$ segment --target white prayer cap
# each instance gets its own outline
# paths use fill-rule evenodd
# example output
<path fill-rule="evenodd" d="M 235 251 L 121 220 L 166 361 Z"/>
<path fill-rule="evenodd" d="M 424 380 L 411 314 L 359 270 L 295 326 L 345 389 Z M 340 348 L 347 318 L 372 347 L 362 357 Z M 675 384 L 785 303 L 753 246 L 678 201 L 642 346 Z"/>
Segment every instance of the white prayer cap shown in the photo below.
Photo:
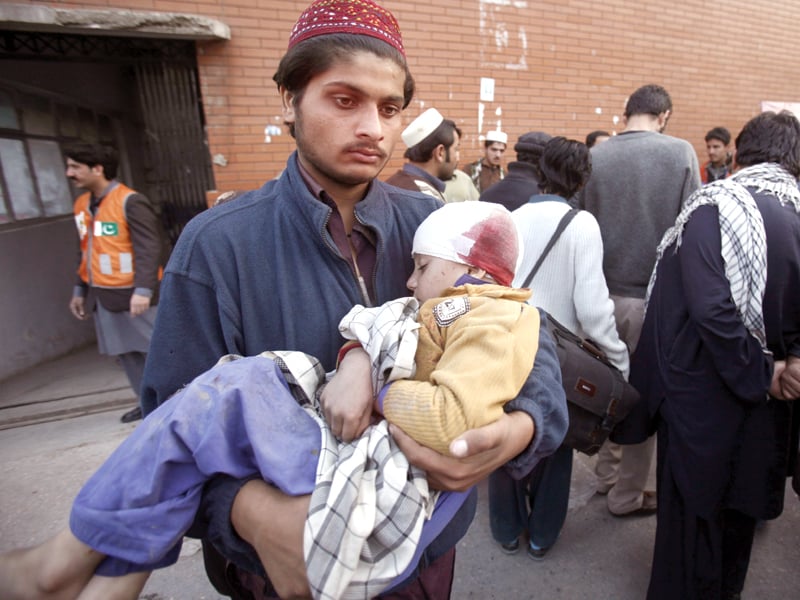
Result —
<path fill-rule="evenodd" d="M 435 108 L 429 108 L 412 121 L 401 133 L 401 137 L 407 148 L 410 148 L 418 144 L 435 131 L 438 126 L 443 122 L 444 118 Z"/>
<path fill-rule="evenodd" d="M 507 146 L 508 137 L 507 133 L 497 130 L 487 131 L 485 138 L 488 141 L 501 143 Z"/>
<path fill-rule="evenodd" d="M 483 269 L 500 285 L 510 286 L 513 279 L 521 250 L 519 234 L 510 213 L 503 205 L 487 202 L 459 202 L 446 204 L 429 215 L 416 230 L 411 253 L 428 255 Z"/>

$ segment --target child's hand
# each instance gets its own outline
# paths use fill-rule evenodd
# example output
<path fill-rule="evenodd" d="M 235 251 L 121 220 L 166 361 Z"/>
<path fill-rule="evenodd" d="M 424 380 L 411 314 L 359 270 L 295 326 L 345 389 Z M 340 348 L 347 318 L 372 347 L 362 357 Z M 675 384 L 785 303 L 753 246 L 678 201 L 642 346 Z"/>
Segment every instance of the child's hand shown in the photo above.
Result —
<path fill-rule="evenodd" d="M 324 389 L 320 397 L 320 401 L 325 418 L 335 436 L 342 441 L 348 442 L 360 436 L 370 424 L 373 405 L 373 395 L 369 356 L 363 349 L 357 348 L 348 352 L 342 360 L 336 373 Z"/>

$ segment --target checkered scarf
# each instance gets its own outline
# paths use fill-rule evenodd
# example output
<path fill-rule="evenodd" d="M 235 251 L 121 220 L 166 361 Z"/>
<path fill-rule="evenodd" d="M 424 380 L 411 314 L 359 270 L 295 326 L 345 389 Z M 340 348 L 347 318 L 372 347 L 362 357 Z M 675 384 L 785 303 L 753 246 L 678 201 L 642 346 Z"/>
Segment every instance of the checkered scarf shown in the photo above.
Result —
<path fill-rule="evenodd" d="M 718 207 L 721 238 L 721 252 L 725 267 L 725 272 L 731 288 L 731 297 L 744 324 L 750 333 L 766 348 L 766 338 L 762 306 L 767 274 L 766 236 L 762 217 L 753 197 L 747 188 L 752 188 L 757 192 L 765 191 L 774 195 L 783 205 L 790 204 L 800 213 L 800 194 L 796 179 L 778 164 L 766 163 L 742 169 L 730 178 L 714 182 L 693 193 L 678 216 L 673 227 L 666 231 L 658 247 L 656 265 L 652 272 L 646 296 L 648 301 L 655 282 L 658 263 L 666 250 L 674 243 L 676 252 L 680 245 L 683 229 L 696 208 L 705 204 Z"/>
<path fill-rule="evenodd" d="M 419 307 L 418 301 L 412 297 L 405 297 L 388 302 L 378 307 L 366 308 L 361 305 L 354 306 L 339 322 L 339 331 L 345 339 L 358 341 L 370 357 L 372 368 L 373 388 L 377 394 L 386 383 L 403 378 L 412 378 L 415 372 L 414 358 L 417 346 L 419 325 L 416 320 Z"/>
<path fill-rule="evenodd" d="M 321 366 L 315 358 L 299 352 L 274 352 L 263 354 L 273 359 L 282 371 L 292 393 L 318 423 L 322 432 L 316 484 L 311 500 L 304 533 L 304 551 L 309 582 L 314 599 L 369 599 L 380 593 L 408 566 L 414 555 L 424 521 L 435 505 L 436 495 L 429 492 L 424 472 L 411 466 L 388 433 L 388 425 L 385 420 L 369 427 L 359 439 L 344 444 L 337 440 L 324 420 L 318 400 L 320 385 L 324 379 Z M 342 321 L 340 328 L 346 338 L 359 340 L 372 359 L 374 390 L 380 390 L 384 383 L 413 375 L 418 325 L 415 320 L 418 304 L 412 297 L 395 301 L 376 308 L 355 307 Z"/>

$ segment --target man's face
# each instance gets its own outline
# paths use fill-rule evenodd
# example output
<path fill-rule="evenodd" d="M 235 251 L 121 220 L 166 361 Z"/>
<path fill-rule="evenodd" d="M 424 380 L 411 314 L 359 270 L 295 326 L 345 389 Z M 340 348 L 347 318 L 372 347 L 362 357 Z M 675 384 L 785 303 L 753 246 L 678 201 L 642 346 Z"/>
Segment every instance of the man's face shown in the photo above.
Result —
<path fill-rule="evenodd" d="M 403 88 L 405 79 L 404 70 L 392 60 L 378 57 L 369 52 L 361 51 L 335 62 L 331 68 L 310 80 L 298 104 L 294 105 L 294 97 L 289 91 L 282 90 L 284 121 L 294 124 L 296 142 L 301 163 L 318 182 L 335 198 L 339 195 L 357 195 L 363 192 L 369 182 L 376 177 L 386 164 L 399 138 L 402 125 Z"/>
<path fill-rule="evenodd" d="M 727 159 L 728 149 L 726 145 L 720 140 L 714 139 L 712 138 L 706 142 L 706 147 L 709 161 L 716 166 L 720 166 L 725 163 Z"/>
<path fill-rule="evenodd" d="M 441 258 L 423 254 L 414 254 L 414 270 L 407 281 L 407 286 L 417 300 L 422 303 L 430 299 L 442 296 L 445 290 L 450 287 L 463 275 L 469 271 L 469 266 Z"/>
<path fill-rule="evenodd" d="M 93 168 L 83 163 L 79 163 L 70 158 L 66 158 L 66 177 L 73 182 L 76 187 L 80 189 L 90 189 L 97 180 L 99 176 L 98 170 L 103 171 L 99 166 Z"/>
<path fill-rule="evenodd" d="M 485 160 L 491 165 L 500 167 L 506 147 L 506 145 L 499 142 L 494 142 L 485 148 Z"/>
<path fill-rule="evenodd" d="M 445 150 L 445 160 L 441 165 L 440 170 L 437 176 L 443 181 L 447 181 L 451 179 L 458 165 L 460 158 L 460 139 L 457 132 L 454 131 L 454 142 L 449 148 Z"/>

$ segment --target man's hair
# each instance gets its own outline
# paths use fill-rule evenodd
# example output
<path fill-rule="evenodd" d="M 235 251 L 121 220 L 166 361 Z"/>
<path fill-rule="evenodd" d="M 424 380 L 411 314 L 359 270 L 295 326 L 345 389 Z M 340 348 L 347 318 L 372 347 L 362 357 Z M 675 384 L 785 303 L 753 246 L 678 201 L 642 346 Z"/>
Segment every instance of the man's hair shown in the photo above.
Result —
<path fill-rule="evenodd" d="M 598 137 L 611 137 L 609 132 L 602 130 L 596 130 L 587 134 L 585 143 L 588 148 L 590 148 L 594 146 Z"/>
<path fill-rule="evenodd" d="M 93 167 L 98 165 L 102 166 L 105 178 L 109 180 L 116 178 L 119 161 L 117 151 L 112 146 L 81 141 L 65 145 L 63 153 L 65 157 L 78 163 L 87 165 Z"/>
<path fill-rule="evenodd" d="M 590 150 L 584 143 L 559 136 L 553 138 L 546 143 L 537 167 L 537 173 L 539 177 L 539 187 L 543 193 L 555 194 L 566 199 L 572 198 L 584 185 L 592 171 Z"/>
<path fill-rule="evenodd" d="M 319 36 L 305 40 L 292 47 L 282 58 L 273 78 L 279 88 L 283 87 L 294 95 L 294 104 L 298 105 L 310 80 L 329 69 L 338 61 L 344 60 L 361 51 L 370 52 L 381 58 L 388 58 L 400 66 L 405 72 L 403 109 L 410 103 L 415 91 L 415 84 L 404 56 L 395 48 L 379 39 L 368 36 L 340 33 Z M 290 135 L 294 136 L 294 126 L 289 124 Z"/>
<path fill-rule="evenodd" d="M 654 84 L 649 84 L 641 87 L 632 93 L 627 102 L 624 113 L 626 118 L 639 114 L 647 114 L 657 116 L 667 111 L 672 110 L 672 101 L 666 89 L 661 86 Z"/>
<path fill-rule="evenodd" d="M 731 137 L 729 130 L 724 127 L 718 126 L 720 127 L 715 127 L 708 131 L 705 137 L 705 141 L 708 142 L 713 139 L 722 142 L 726 146 L 730 143 Z"/>
<path fill-rule="evenodd" d="M 444 119 L 435 130 L 419 143 L 407 149 L 404 154 L 404 157 L 412 162 L 424 163 L 430 160 L 434 151 L 440 144 L 444 145 L 449 157 L 449 151 L 455 140 L 456 132 L 460 138 L 462 134 L 460 128 L 457 127 L 454 121 L 448 119 Z"/>
<path fill-rule="evenodd" d="M 739 166 L 745 167 L 765 163 L 778 163 L 796 178 L 800 177 L 800 122 L 791 112 L 784 110 L 778 113 L 770 111 L 762 113 L 747 122 L 736 139 L 736 161 Z"/>
<path fill-rule="evenodd" d="M 504 143 L 496 140 L 493 140 L 485 139 L 483 143 L 484 144 L 484 148 L 488 148 L 492 145 L 496 143 L 500 143 L 507 147 L 507 144 Z"/>

